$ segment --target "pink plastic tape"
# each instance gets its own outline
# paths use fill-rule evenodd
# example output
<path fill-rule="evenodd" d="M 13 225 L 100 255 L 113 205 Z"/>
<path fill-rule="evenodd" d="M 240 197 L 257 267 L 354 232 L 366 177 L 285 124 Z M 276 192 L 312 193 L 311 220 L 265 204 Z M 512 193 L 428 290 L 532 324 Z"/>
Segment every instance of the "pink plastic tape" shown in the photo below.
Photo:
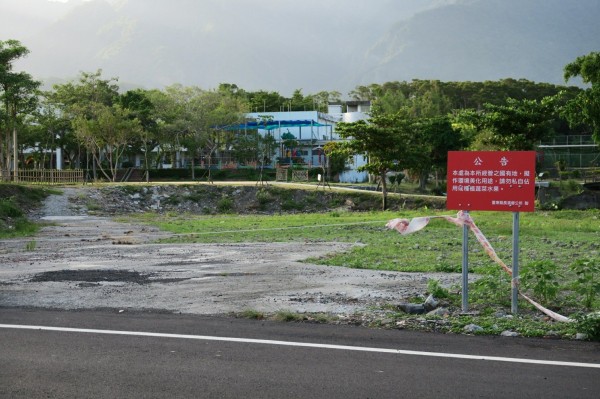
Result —
<path fill-rule="evenodd" d="M 447 216 L 440 216 L 420 217 L 414 218 L 410 220 L 406 219 L 394 219 L 389 221 L 386 225 L 389 229 L 397 230 L 400 234 L 405 235 L 419 231 L 426 227 L 431 220 L 437 218 L 444 219 L 460 227 L 466 225 L 475 236 L 490 258 L 500 265 L 505 272 L 512 276 L 512 271 L 497 255 L 495 251 L 487 239 L 481 231 L 475 224 L 473 220 L 467 212 L 459 211 L 457 217 Z M 519 294 L 530 303 L 542 312 L 555 320 L 563 322 L 573 322 L 574 320 L 556 313 L 536 302 L 524 294 L 519 289 Z M 519 288 L 519 284 L 518 279 L 512 279 L 512 286 Z"/>

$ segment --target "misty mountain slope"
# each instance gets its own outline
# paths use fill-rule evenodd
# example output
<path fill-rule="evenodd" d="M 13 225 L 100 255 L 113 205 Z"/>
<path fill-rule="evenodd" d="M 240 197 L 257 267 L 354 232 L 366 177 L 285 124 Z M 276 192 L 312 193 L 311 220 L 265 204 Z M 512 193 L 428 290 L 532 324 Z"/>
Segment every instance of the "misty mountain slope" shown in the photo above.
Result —
<path fill-rule="evenodd" d="M 46 0 L 0 0 L 0 40 L 17 39 L 24 41 L 36 33 L 55 22 L 70 9 L 79 5 L 79 1 L 71 1 L 70 3 L 50 2 Z"/>
<path fill-rule="evenodd" d="M 415 15 L 412 19 L 397 24 L 368 51 L 364 59 L 362 82 L 420 79 L 461 80 L 492 80 L 510 77 L 555 83 L 563 83 L 562 68 L 576 57 L 600 49 L 600 26 L 597 22 L 600 15 L 600 2 L 593 0 L 581 0 L 570 2 L 559 0 L 479 0 L 438 8 Z"/>
<path fill-rule="evenodd" d="M 93 0 L 89 2 L 73 0 L 66 4 L 39 0 L 0 0 L 0 23 L 13 18 L 25 26 L 3 29 L 0 25 L 0 32 L 15 31 L 16 36 L 1 37 L 21 40 L 32 52 L 17 65 L 40 79 L 58 78 L 72 79 L 82 71 L 92 72 L 102 68 L 105 77 L 118 77 L 121 85 L 134 84 L 149 88 L 179 83 L 213 89 L 220 83 L 234 83 L 247 90 L 272 90 L 289 96 L 296 89 L 302 89 L 305 94 L 326 90 L 337 90 L 345 94 L 360 84 L 419 78 L 432 78 L 444 80 L 490 80 L 508 77 L 562 83 L 562 67 L 576 57 L 599 49 L 600 28 L 598 22 L 600 0 L 375 0 L 364 2 L 305 0 L 298 2 L 275 0 Z"/>

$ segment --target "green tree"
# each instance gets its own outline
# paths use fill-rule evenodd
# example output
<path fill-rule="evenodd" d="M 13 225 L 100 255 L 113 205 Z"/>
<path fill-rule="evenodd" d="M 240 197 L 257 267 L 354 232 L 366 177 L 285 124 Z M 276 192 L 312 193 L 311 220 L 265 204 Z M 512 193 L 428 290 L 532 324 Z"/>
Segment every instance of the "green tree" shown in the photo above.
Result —
<path fill-rule="evenodd" d="M 13 63 L 28 54 L 29 50 L 17 40 L 0 41 L 0 99 L 2 103 L 2 111 L 0 111 L 0 132 L 3 139 L 0 143 L 0 175 L 12 167 L 16 178 L 18 167 L 18 148 L 17 131 L 22 125 L 25 116 L 32 113 L 36 109 L 38 90 L 41 83 L 34 80 L 31 75 L 25 72 L 13 72 Z"/>
<path fill-rule="evenodd" d="M 162 98 L 155 96 L 155 100 L 159 99 L 158 108 L 162 111 L 163 119 L 159 125 L 161 130 L 170 137 L 162 142 L 162 146 L 170 146 L 170 152 L 182 150 L 184 146 L 191 156 L 192 166 L 192 175 L 194 179 L 194 163 L 197 155 L 207 160 L 209 173 L 208 178 L 211 179 L 210 168 L 214 156 L 232 145 L 234 134 L 225 127 L 243 120 L 243 112 L 248 108 L 244 99 L 231 93 L 230 87 L 223 87 L 219 90 L 204 90 L 198 87 L 184 87 L 179 84 L 166 88 L 166 96 Z"/>
<path fill-rule="evenodd" d="M 93 138 L 88 135 L 96 133 L 100 134 L 104 130 L 94 127 L 98 124 L 98 120 L 101 116 L 106 120 L 107 109 L 111 109 L 117 118 L 124 112 L 114 107 L 119 97 L 117 78 L 103 79 L 101 69 L 93 73 L 82 72 L 77 80 L 53 86 L 53 91 L 46 93 L 47 101 L 57 109 L 58 116 L 69 121 L 71 128 L 60 140 L 71 140 L 67 135 L 71 135 L 86 150 L 86 159 L 92 159 L 93 178 L 97 179 L 97 169 L 103 160 L 102 145 L 103 141 L 102 137 Z M 107 168 L 102 168 L 104 174 Z M 117 176 L 110 176 L 111 180 Z"/>
<path fill-rule="evenodd" d="M 363 166 L 358 169 L 380 177 L 382 192 L 382 209 L 387 210 L 387 185 L 386 176 L 389 171 L 401 171 L 409 164 L 411 156 L 411 132 L 405 119 L 399 114 L 383 114 L 375 113 L 369 121 L 359 121 L 352 123 L 338 123 L 337 131 L 341 137 L 348 140 L 333 151 L 348 154 L 360 154 L 368 156 L 368 162 Z"/>
<path fill-rule="evenodd" d="M 60 148 L 62 153 L 68 157 L 71 168 L 76 167 L 80 167 L 82 147 L 74 135 L 72 129 L 71 122 L 58 107 L 47 98 L 43 96 L 41 105 L 36 115 L 36 124 L 38 128 L 38 134 L 39 138 L 37 145 L 41 153 L 39 163 L 43 167 L 53 167 L 56 163 L 54 158 L 55 154 L 55 149 Z"/>
<path fill-rule="evenodd" d="M 337 91 L 322 91 L 315 94 L 310 95 L 306 96 L 306 101 L 310 103 L 312 102 L 312 110 L 316 110 L 320 112 L 327 113 L 329 103 L 341 102 L 341 93 Z"/>
<path fill-rule="evenodd" d="M 160 162 L 166 154 L 170 153 L 175 150 L 180 139 L 183 133 L 180 119 L 183 118 L 182 113 L 184 109 L 179 104 L 177 92 L 183 86 L 170 86 L 162 90 L 155 89 L 145 93 L 152 104 L 152 118 L 156 124 L 152 140 L 149 149 L 148 155 L 150 168 L 157 168 Z"/>
<path fill-rule="evenodd" d="M 468 120 L 477 127 L 478 132 L 486 131 L 490 134 L 482 142 L 498 150 L 532 150 L 538 142 L 553 136 L 552 124 L 556 116 L 555 98 L 550 97 L 542 100 L 525 100 L 507 99 L 505 106 L 486 103 L 482 112 L 464 113 L 464 120 Z"/>
<path fill-rule="evenodd" d="M 155 118 L 155 108 L 146 90 L 139 89 L 128 91 L 120 96 L 118 101 L 122 108 L 128 110 L 130 119 L 137 119 L 139 122 L 139 129 L 137 129 L 139 136 L 133 138 L 131 149 L 132 154 L 135 152 L 141 151 L 144 157 L 144 166 L 146 182 L 150 180 L 149 172 L 150 166 L 150 154 L 156 143 L 155 139 L 157 128 L 157 121 Z"/>
<path fill-rule="evenodd" d="M 467 143 L 459 131 L 455 131 L 450 123 L 448 116 L 452 109 L 450 100 L 443 91 L 440 82 L 420 80 L 421 81 L 413 81 L 411 85 L 404 83 L 393 82 L 382 85 L 374 90 L 378 96 L 373 102 L 372 110 L 375 114 L 394 115 L 401 119 L 404 126 L 410 133 L 410 156 L 405 157 L 404 165 L 419 177 L 419 188 L 424 191 L 430 174 L 434 170 L 437 177 L 446 167 L 448 151 L 461 149 Z M 439 179 L 435 178 L 438 184 Z"/>
<path fill-rule="evenodd" d="M 98 103 L 93 111 L 93 117 L 89 118 L 80 114 L 74 121 L 75 132 L 80 141 L 89 149 L 102 173 L 109 180 L 116 181 L 117 173 L 122 157 L 128 146 L 134 138 L 140 136 L 142 128 L 138 118 L 132 118 L 129 111 L 116 104 L 109 106 Z"/>
<path fill-rule="evenodd" d="M 580 93 L 566 104 L 563 114 L 572 126 L 583 125 L 590 126 L 595 141 L 600 145 L 600 52 L 591 52 L 588 55 L 577 57 L 575 61 L 565 66 L 564 71 L 565 82 L 574 77 L 580 77 L 584 83 L 590 84 L 591 87 Z"/>
<path fill-rule="evenodd" d="M 246 107 L 245 102 L 239 98 L 214 91 L 207 91 L 198 99 L 200 112 L 197 114 L 196 125 L 197 139 L 203 153 L 207 158 L 210 166 L 213 156 L 218 155 L 230 148 L 235 134 L 225 127 L 244 121 L 243 111 Z M 209 167 L 209 179 L 211 179 L 211 171 Z"/>
<path fill-rule="evenodd" d="M 419 174 L 419 189 L 424 192 L 431 171 L 435 172 L 435 178 L 436 187 L 439 187 L 440 176 L 445 176 L 449 151 L 455 151 L 464 149 L 468 144 L 468 140 L 464 137 L 458 129 L 454 129 L 448 116 L 439 116 L 428 118 L 421 118 L 415 121 L 410 127 L 414 133 L 413 141 L 415 149 L 412 162 L 410 169 Z"/>
<path fill-rule="evenodd" d="M 258 91 L 256 92 L 249 92 L 247 95 L 246 100 L 248 104 L 248 110 L 251 112 L 277 112 L 286 110 L 290 102 L 282 96 L 276 92 Z"/>

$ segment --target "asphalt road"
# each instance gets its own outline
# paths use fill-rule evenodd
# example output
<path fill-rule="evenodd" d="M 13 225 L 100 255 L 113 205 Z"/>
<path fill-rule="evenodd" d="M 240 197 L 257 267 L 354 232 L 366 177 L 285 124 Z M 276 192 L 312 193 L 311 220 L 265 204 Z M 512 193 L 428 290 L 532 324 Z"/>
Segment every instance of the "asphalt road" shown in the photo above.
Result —
<path fill-rule="evenodd" d="M 417 398 L 421 397 L 454 398 L 482 397 L 487 398 L 597 398 L 600 394 L 600 344 L 585 342 L 494 337 L 474 337 L 420 333 L 412 331 L 367 329 L 358 327 L 296 323 L 280 323 L 222 317 L 104 311 L 73 312 L 0 308 L 0 397 L 13 398 L 344 398 Z M 467 355 L 452 358 L 443 354 Z M 548 362 L 570 362 L 562 365 Z"/>

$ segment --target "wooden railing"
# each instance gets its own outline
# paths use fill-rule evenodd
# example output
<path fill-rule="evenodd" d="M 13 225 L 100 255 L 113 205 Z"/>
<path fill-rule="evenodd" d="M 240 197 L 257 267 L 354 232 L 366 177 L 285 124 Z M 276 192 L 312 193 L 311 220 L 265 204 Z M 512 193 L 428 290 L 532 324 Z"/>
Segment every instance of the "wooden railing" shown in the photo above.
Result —
<path fill-rule="evenodd" d="M 33 184 L 80 184 L 84 183 L 84 170 L 81 169 L 71 170 L 41 169 L 24 169 L 18 170 L 16 178 L 13 176 L 11 180 L 18 182 L 23 182 Z"/>

